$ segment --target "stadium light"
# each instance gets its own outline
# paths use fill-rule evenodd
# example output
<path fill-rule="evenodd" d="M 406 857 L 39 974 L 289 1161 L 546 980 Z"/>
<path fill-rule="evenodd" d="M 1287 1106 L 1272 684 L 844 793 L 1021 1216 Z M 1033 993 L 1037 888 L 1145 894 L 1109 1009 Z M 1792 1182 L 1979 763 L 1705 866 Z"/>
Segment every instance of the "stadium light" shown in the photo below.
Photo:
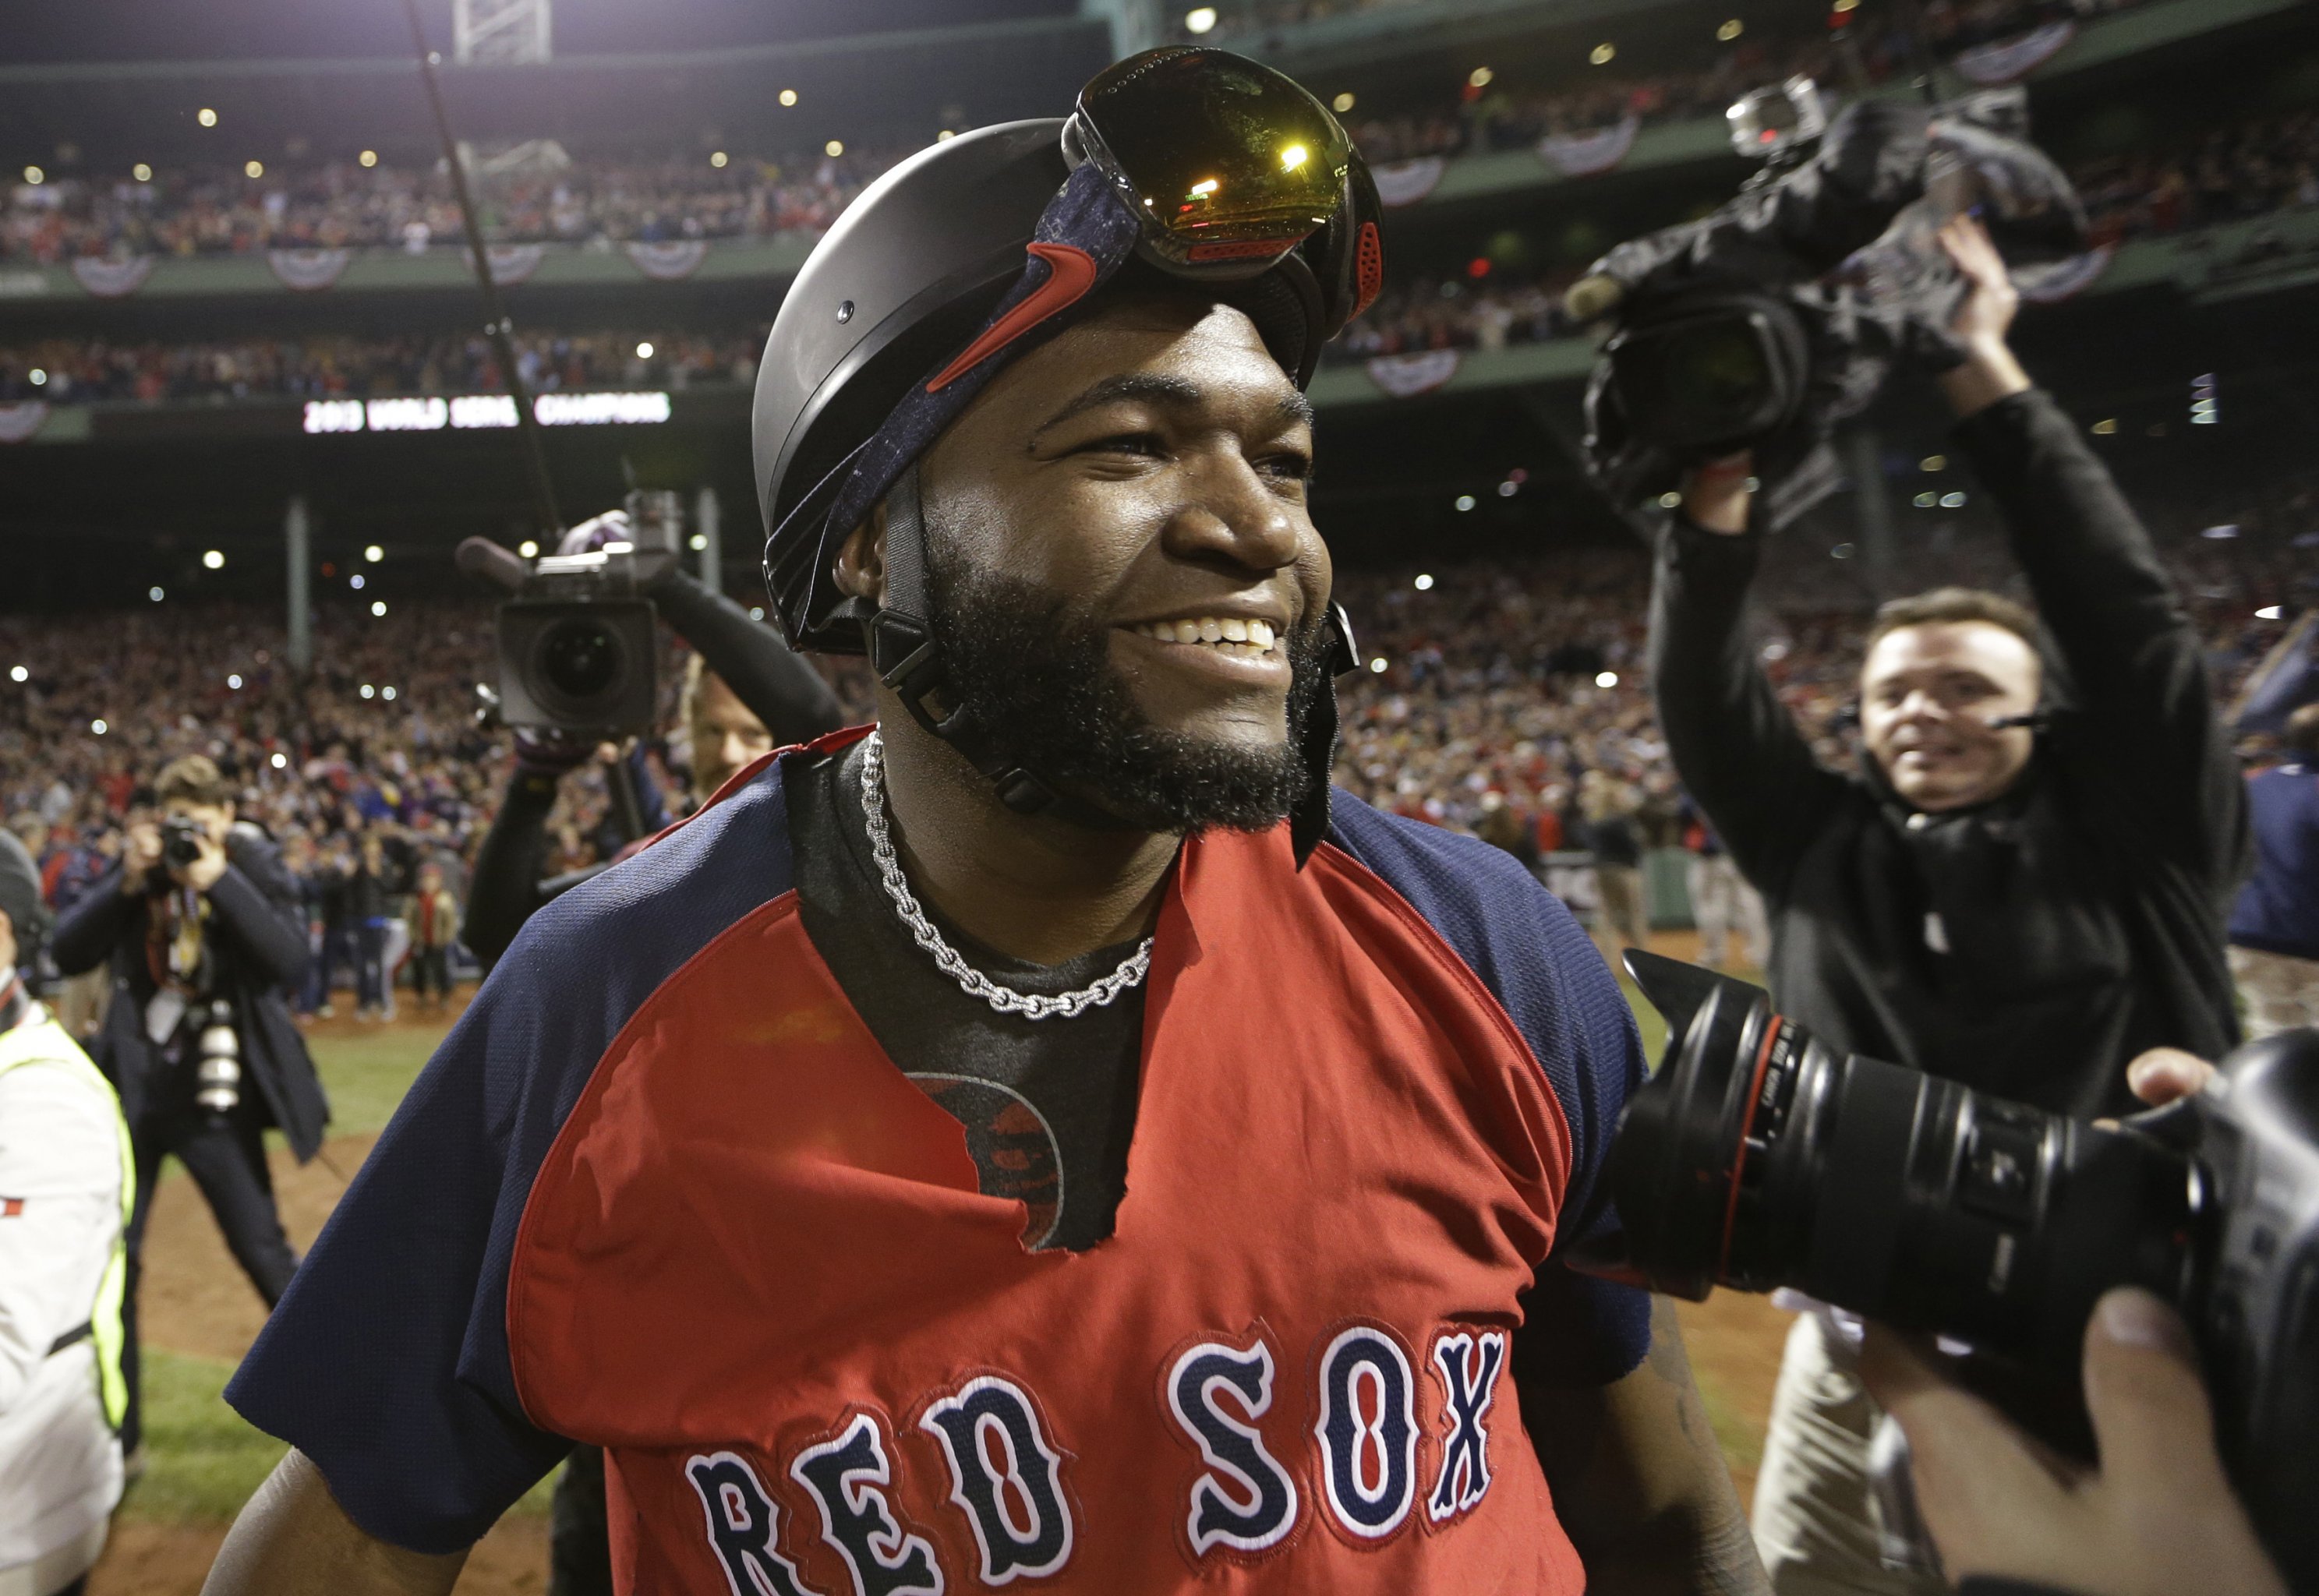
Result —
<path fill-rule="evenodd" d="M 1381 656 L 1372 657 L 1369 664 L 1369 668 L 1372 673 L 1382 674 L 1388 669 L 1388 664 L 1385 659 Z"/>
<path fill-rule="evenodd" d="M 29 680 L 29 669 L 21 663 L 12 668 L 10 674 L 11 680 L 17 683 L 23 683 Z"/>
<path fill-rule="evenodd" d="M 1673 509 L 1678 508 L 1683 500 L 1683 496 L 1679 491 L 1670 491 L 1660 495 L 1658 502 L 1661 509 Z"/>
<path fill-rule="evenodd" d="M 955 131 L 950 129 L 939 130 L 936 135 L 936 142 L 949 141 L 956 136 Z"/>
<path fill-rule="evenodd" d="M 539 552 L 539 546 L 536 541 L 526 540 L 519 546 L 518 551 L 520 556 L 528 559 L 537 557 Z"/>
<path fill-rule="evenodd" d="M 203 554 L 202 563 L 205 568 L 213 571 L 221 569 L 225 563 L 225 557 L 221 550 L 210 549 Z"/>
<path fill-rule="evenodd" d="M 753 620 L 762 621 L 766 613 L 762 606 L 755 606 L 751 608 L 750 614 Z"/>
<path fill-rule="evenodd" d="M 285 754 L 277 751 L 272 754 L 270 761 L 273 769 L 281 770 L 287 768 L 288 762 Z"/>
<path fill-rule="evenodd" d="M 1599 688 L 1605 689 L 1615 688 L 1619 682 L 1619 677 L 1615 672 L 1604 671 L 1595 676 L 1595 685 Z"/>
<path fill-rule="evenodd" d="M 1337 94 L 1332 102 L 1333 110 L 1340 114 L 1347 113 L 1352 111 L 1357 102 L 1355 95 L 1349 91 Z"/>
<path fill-rule="evenodd" d="M 826 155 L 833 158 L 842 157 L 845 151 L 842 140 L 832 139 L 826 142 L 825 147 Z"/>
<path fill-rule="evenodd" d="M 374 564 L 382 562 L 383 557 L 383 550 L 382 546 L 374 544 L 365 546 L 364 553 L 366 561 Z"/>
<path fill-rule="evenodd" d="M 1718 28 L 1716 37 L 1720 41 L 1728 43 L 1738 39 L 1744 32 L 1744 21 L 1735 17 L 1725 22 Z"/>
<path fill-rule="evenodd" d="M 375 618 L 383 618 L 387 612 L 387 606 L 383 600 L 376 600 L 371 606 L 371 614 Z"/>
<path fill-rule="evenodd" d="M 393 686 L 390 685 L 383 688 L 382 693 L 383 698 L 388 701 L 394 701 L 397 697 L 397 690 Z"/>
<path fill-rule="evenodd" d="M 375 689 L 372 684 L 365 683 L 358 688 L 358 696 L 365 700 L 372 699 L 375 695 Z"/>
<path fill-rule="evenodd" d="M 1920 461 L 1920 469 L 1926 473 L 1936 473 L 1945 470 L 1949 463 L 1944 455 L 1936 454 L 1927 456 Z"/>
<path fill-rule="evenodd" d="M 2090 431 L 2097 436 L 2115 436 L 2119 428 L 2118 421 L 2112 418 L 2098 421 L 2092 425 Z"/>
<path fill-rule="evenodd" d="M 2267 620 L 2278 620 L 2283 618 L 2283 606 L 2273 605 L 2259 609 L 2255 613 L 2256 618 Z M 16 668 L 15 680 L 23 681 L 23 668 L 20 666 Z"/>
<path fill-rule="evenodd" d="M 1468 512 L 1475 509 L 1477 501 L 1472 494 L 1461 494 L 1455 500 L 1455 509 L 1460 512 Z"/>
<path fill-rule="evenodd" d="M 713 168 L 721 169 L 727 166 L 729 158 L 726 152 L 721 149 L 710 153 L 709 163 Z"/>
<path fill-rule="evenodd" d="M 357 158 L 359 165 L 366 168 L 374 167 L 378 163 L 378 155 L 374 149 L 366 149 L 361 151 Z"/>
<path fill-rule="evenodd" d="M 197 111 L 196 119 L 200 126 L 206 128 L 213 128 L 218 125 L 219 118 L 218 113 L 213 108 L 204 107 Z"/>
<path fill-rule="evenodd" d="M 244 170 L 246 176 L 251 179 L 262 178 L 265 170 L 262 161 L 252 159 L 245 163 Z"/>
<path fill-rule="evenodd" d="M 1939 502 L 1941 508 L 1953 509 L 1962 508 L 1967 503 L 1967 495 L 1961 491 L 1953 491 L 1941 496 Z"/>
<path fill-rule="evenodd" d="M 708 546 L 706 535 L 695 532 L 689 539 L 689 547 L 695 552 L 705 551 Z"/>
<path fill-rule="evenodd" d="M 102 736 L 109 731 L 109 726 L 105 719 L 101 717 L 91 720 L 90 726 L 91 732 L 96 735 Z"/>
<path fill-rule="evenodd" d="M 243 679 L 239 673 L 228 675 L 227 683 L 230 690 L 239 690 L 243 684 Z"/>
<path fill-rule="evenodd" d="M 1413 586 L 1417 591 L 1429 591 L 1434 585 L 1434 578 L 1429 573 L 1421 573 L 1414 578 Z"/>
<path fill-rule="evenodd" d="M 1597 66 L 1606 65 L 1615 59 L 1617 51 L 1615 44 L 1606 41 L 1596 46 L 1590 53 L 1589 59 L 1592 64 Z"/>
<path fill-rule="evenodd" d="M 1913 501 L 1915 507 L 1923 509 L 1934 509 L 1938 503 L 1938 496 L 1931 491 L 1917 494 Z"/>
<path fill-rule="evenodd" d="M 48 375 L 44 368 L 33 367 L 28 374 L 28 379 L 35 386 L 46 385 Z"/>
<path fill-rule="evenodd" d="M 636 356 L 641 359 L 650 359 L 654 352 L 654 347 L 649 340 L 639 342 L 636 347 Z"/>
<path fill-rule="evenodd" d="M 152 176 L 152 168 L 148 163 L 139 162 L 132 167 L 131 173 L 133 179 L 140 183 L 150 182 Z"/>
<path fill-rule="evenodd" d="M 149 600 L 157 603 L 163 601 L 165 595 L 164 588 L 158 586 L 149 589 Z"/>
<path fill-rule="evenodd" d="M 2200 534 L 2201 537 L 2207 540 L 2222 541 L 2236 539 L 2240 535 L 2240 527 L 2235 524 L 2223 524 L 2206 527 Z"/>
<path fill-rule="evenodd" d="M 41 185 L 45 180 L 45 174 L 42 168 L 35 165 L 28 165 L 23 170 L 24 180 L 29 185 L 36 186 Z"/>
<path fill-rule="evenodd" d="M 365 584 L 365 577 L 358 573 L 352 575 L 349 579 L 350 587 L 356 591 L 361 590 Z"/>
<path fill-rule="evenodd" d="M 1184 26 L 1187 32 L 1195 35 L 1205 35 L 1217 26 L 1218 12 L 1214 6 L 1199 6 L 1187 11 L 1184 17 Z"/>
<path fill-rule="evenodd" d="M 1520 484 L 1512 479 L 1499 482 L 1496 491 L 1501 498 L 1511 498 L 1519 491 Z"/>
<path fill-rule="evenodd" d="M 784 107 L 795 107 L 799 102 L 798 92 L 792 88 L 783 88 L 778 95 L 779 104 Z"/>
<path fill-rule="evenodd" d="M 1487 86 L 1493 79 L 1494 75 L 1493 69 L 1486 66 L 1475 68 L 1469 74 L 1467 80 L 1469 86 L 1478 89 Z"/>

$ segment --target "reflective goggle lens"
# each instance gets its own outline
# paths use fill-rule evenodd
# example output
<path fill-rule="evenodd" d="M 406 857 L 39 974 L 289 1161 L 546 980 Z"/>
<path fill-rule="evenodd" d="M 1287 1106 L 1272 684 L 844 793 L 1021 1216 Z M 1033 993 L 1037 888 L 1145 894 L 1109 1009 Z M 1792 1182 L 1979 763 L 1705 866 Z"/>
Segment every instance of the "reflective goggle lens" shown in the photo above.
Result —
<path fill-rule="evenodd" d="M 1349 137 L 1331 112 L 1294 81 L 1253 61 L 1214 50 L 1152 51 L 1120 63 L 1089 83 L 1080 96 L 1079 113 L 1101 143 L 1094 153 L 1130 191 L 1146 222 L 1146 241 L 1180 265 L 1223 265 L 1276 258 L 1329 221 L 1342 206 L 1352 149 Z"/>

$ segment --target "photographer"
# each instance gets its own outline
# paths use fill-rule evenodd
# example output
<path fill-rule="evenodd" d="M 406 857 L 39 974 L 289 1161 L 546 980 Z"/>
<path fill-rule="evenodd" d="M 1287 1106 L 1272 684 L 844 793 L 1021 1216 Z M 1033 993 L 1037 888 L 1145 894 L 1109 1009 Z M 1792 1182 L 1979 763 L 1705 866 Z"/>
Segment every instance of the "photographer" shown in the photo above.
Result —
<path fill-rule="evenodd" d="M 1861 681 L 1865 768 L 1850 777 L 1819 766 L 1756 663 L 1741 613 L 1759 555 L 1744 457 L 1701 466 L 1659 555 L 1651 655 L 1659 714 L 1682 779 L 1768 906 L 1774 933 L 1769 982 L 1781 1007 L 1837 1049 L 1892 1059 L 2054 1112 L 2087 1118 L 2127 1107 L 2116 1061 L 2163 1044 L 2219 1057 L 2236 1038 L 2222 921 L 2246 852 L 2245 798 L 2214 707 L 2200 644 L 2138 522 L 2071 421 L 2023 373 L 2005 338 L 2018 302 L 2001 259 L 1977 222 L 1960 218 L 1941 242 L 1972 287 L 1949 329 L 1966 358 L 1938 380 L 1961 420 L 1956 439 L 2000 506 L 2067 681 L 2048 683 L 2037 621 L 1999 596 L 1949 590 L 1887 606 L 1869 643 Z M 1808 1313 L 1791 1333 L 1755 1509 L 1758 1545 L 1781 1591 L 1932 1589 L 1881 1566 L 1866 1465 L 1876 1410 L 1859 1387 L 1851 1345 L 1831 1318 Z"/>
<path fill-rule="evenodd" d="M 809 663 L 788 648 L 775 631 L 681 570 L 672 568 L 647 592 L 662 616 L 696 651 L 688 671 L 679 719 L 690 734 L 696 802 L 704 802 L 743 764 L 776 746 L 802 743 L 840 726 L 844 718 L 834 694 Z M 477 854 L 465 933 L 465 943 L 487 967 L 495 961 L 545 899 L 540 890 L 547 855 L 547 823 L 562 777 L 588 760 L 591 746 L 558 736 L 525 733 L 519 735 L 516 764 L 497 815 Z M 585 522 L 566 535 L 558 552 L 567 555 L 591 552 L 631 537 L 627 512 L 615 510 Z M 666 823 L 637 758 L 606 765 L 606 781 L 627 780 L 636 785 L 646 836 Z"/>
<path fill-rule="evenodd" d="M 59 967 L 69 975 L 111 961 L 114 994 L 96 1057 L 119 1092 L 134 1141 L 138 1200 L 128 1228 L 130 1338 L 126 1348 L 131 1404 L 122 1439 L 131 1452 L 137 1441 L 134 1312 L 141 1239 L 161 1159 L 174 1153 L 194 1177 L 238 1261 L 269 1307 L 280 1299 L 297 1264 L 277 1214 L 261 1132 L 279 1126 L 302 1162 L 318 1151 L 329 1106 L 286 1001 L 306 966 L 306 931 L 297 888 L 271 843 L 253 826 L 235 825 L 231 791 L 214 762 L 194 754 L 165 767 L 155 787 L 164 818 L 131 821 L 122 862 L 61 920 L 52 948 Z M 238 1058 L 219 1058 L 229 1037 Z"/>

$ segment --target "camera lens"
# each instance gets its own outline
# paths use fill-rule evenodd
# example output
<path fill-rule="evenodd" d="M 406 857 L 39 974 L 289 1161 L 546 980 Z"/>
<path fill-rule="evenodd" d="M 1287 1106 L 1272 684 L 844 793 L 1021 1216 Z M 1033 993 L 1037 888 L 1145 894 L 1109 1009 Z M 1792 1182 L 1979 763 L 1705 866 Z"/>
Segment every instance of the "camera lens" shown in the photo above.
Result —
<path fill-rule="evenodd" d="M 626 661 L 626 648 L 613 630 L 600 622 L 584 617 L 562 619 L 541 635 L 535 657 L 540 680 L 555 693 L 569 700 L 584 701 L 602 696 L 618 684 Z"/>
<path fill-rule="evenodd" d="M 2139 1284 L 2179 1302 L 2189 1297 L 2192 1214 L 2188 1160 L 2145 1137 L 2104 1130 L 1996 1098 L 1897 1064 L 1836 1053 L 1775 1013 L 1763 990 L 1677 961 L 1630 951 L 1628 968 L 1669 1023 L 1669 1050 L 1658 1072 L 1629 1102 L 1610 1159 L 1608 1177 L 1627 1232 L 1628 1267 L 1657 1290 L 1699 1300 L 1716 1284 L 1760 1292 L 1784 1285 L 1906 1329 L 1934 1331 L 2074 1375 L 2083 1326 L 2095 1299 L 2112 1285 Z"/>

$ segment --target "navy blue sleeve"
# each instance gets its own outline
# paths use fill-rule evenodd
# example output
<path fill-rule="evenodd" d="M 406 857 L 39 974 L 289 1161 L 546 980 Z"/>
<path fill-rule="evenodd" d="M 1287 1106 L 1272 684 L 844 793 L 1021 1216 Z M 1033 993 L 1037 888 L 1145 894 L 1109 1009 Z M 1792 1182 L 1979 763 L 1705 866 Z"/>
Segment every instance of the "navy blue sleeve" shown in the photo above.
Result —
<path fill-rule="evenodd" d="M 1619 1222 L 1601 1175 L 1624 1105 L 1647 1075 L 1637 1023 L 1616 980 L 1569 910 L 1511 855 L 1478 839 L 1382 813 L 1340 789 L 1332 798 L 1331 840 L 1383 879 L 1412 905 L 1495 996 L 1525 1039 L 1563 1106 L 1572 1138 L 1572 1168 L 1554 1251 L 1532 1291 L 1517 1360 L 1562 1384 L 1604 1384 L 1638 1366 L 1651 1343 L 1648 1293 L 1574 1273 L 1557 1261 L 1570 1247 L 1615 1235 Z"/>
<path fill-rule="evenodd" d="M 548 905 L 531 919 L 403 1100 L 227 1389 L 227 1399 L 249 1422 L 301 1449 L 319 1465 L 341 1508 L 370 1536 L 435 1555 L 466 1548 L 565 1454 L 570 1443 L 530 1424 L 515 1393 L 504 1315 L 512 1246 L 535 1175 L 604 1051 L 648 996 L 719 933 L 790 887 L 788 824 L 776 768 L 669 837 Z"/>

